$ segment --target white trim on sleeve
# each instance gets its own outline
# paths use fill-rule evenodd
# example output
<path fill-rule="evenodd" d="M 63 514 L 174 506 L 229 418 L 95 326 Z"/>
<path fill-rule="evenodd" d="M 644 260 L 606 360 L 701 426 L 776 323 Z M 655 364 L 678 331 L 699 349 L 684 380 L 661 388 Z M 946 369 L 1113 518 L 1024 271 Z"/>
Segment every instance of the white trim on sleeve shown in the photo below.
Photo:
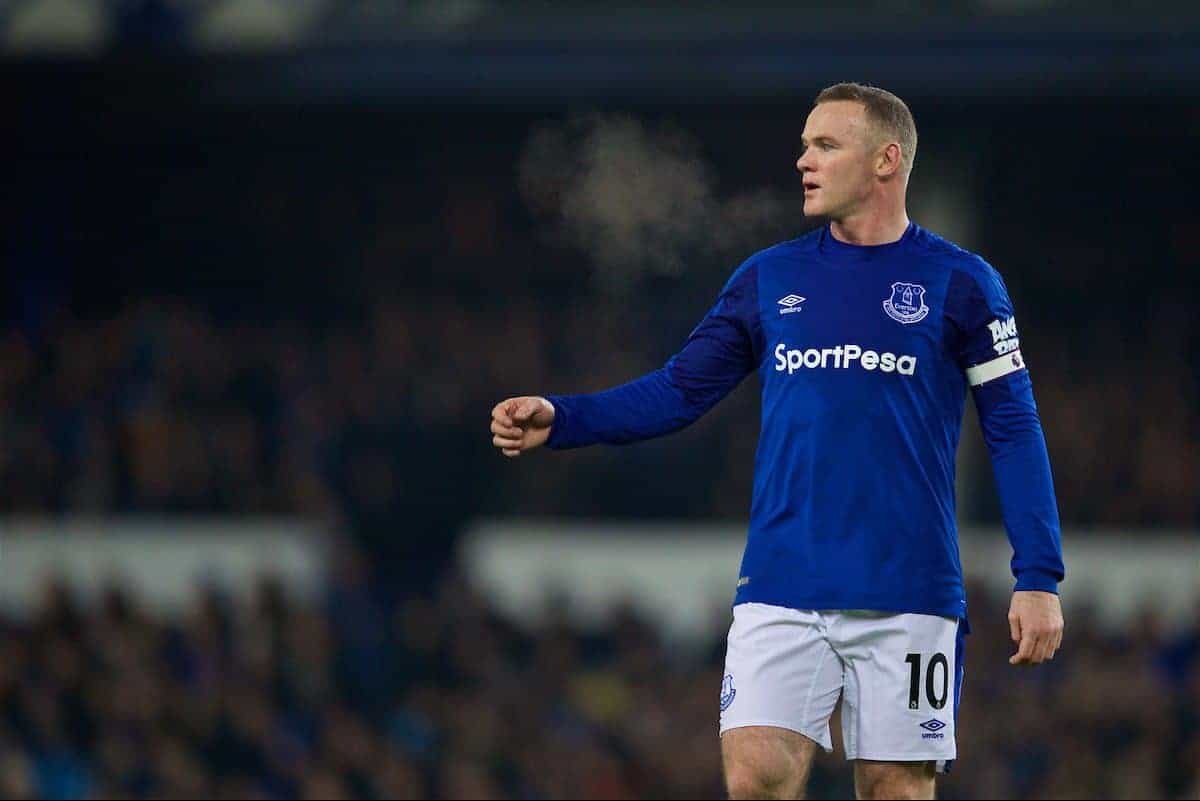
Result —
<path fill-rule="evenodd" d="M 1019 350 L 1012 352 L 975 366 L 967 368 L 966 375 L 970 386 L 977 386 L 1020 370 L 1025 369 L 1025 363 Z"/>

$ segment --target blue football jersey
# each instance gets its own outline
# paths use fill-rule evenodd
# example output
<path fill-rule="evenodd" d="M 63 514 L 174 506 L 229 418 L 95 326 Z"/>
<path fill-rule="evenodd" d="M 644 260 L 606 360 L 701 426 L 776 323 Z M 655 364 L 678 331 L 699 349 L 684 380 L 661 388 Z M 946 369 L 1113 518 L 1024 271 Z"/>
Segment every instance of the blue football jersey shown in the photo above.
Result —
<path fill-rule="evenodd" d="M 813 609 L 867 609 L 967 617 L 956 529 L 954 471 L 967 387 L 972 388 L 992 460 L 1012 548 L 1016 588 L 1055 592 L 1064 576 L 1057 509 L 1045 444 L 1007 290 L 998 273 L 981 258 L 911 223 L 899 241 L 878 246 L 856 246 L 836 240 L 828 226 L 755 254 L 733 274 L 713 307 L 664 368 L 617 388 L 588 395 L 549 395 L 557 413 L 547 446 L 566 449 L 595 443 L 626 444 L 680 429 L 703 414 L 755 369 L 762 384 L 761 427 L 748 535 L 734 600 Z"/>

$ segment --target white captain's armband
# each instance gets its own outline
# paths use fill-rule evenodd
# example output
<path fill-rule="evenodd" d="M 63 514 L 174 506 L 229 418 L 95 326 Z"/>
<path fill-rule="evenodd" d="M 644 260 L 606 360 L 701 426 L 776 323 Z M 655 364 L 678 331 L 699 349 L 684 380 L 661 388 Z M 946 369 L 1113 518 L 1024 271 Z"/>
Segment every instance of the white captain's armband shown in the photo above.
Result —
<path fill-rule="evenodd" d="M 1025 364 L 1019 349 L 1009 354 L 1004 355 L 983 363 L 966 369 L 966 376 L 971 386 L 978 386 L 993 380 L 1025 369 Z"/>

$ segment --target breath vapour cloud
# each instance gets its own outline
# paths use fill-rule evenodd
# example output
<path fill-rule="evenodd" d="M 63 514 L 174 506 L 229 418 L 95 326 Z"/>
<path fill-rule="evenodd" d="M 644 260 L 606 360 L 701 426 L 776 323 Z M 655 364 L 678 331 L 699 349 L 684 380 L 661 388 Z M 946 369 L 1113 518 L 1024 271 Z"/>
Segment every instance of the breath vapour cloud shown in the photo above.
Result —
<path fill-rule="evenodd" d="M 734 250 L 742 248 L 741 258 L 771 242 L 767 239 L 782 227 L 784 204 L 769 188 L 722 199 L 717 192 L 715 177 L 694 139 L 682 131 L 664 126 L 652 129 L 628 115 L 580 115 L 563 124 L 542 127 L 531 135 L 522 155 L 518 171 L 522 193 L 536 215 L 551 222 L 555 237 L 587 252 L 595 263 L 597 280 L 607 288 L 622 288 L 646 273 L 676 275 L 695 260 L 718 258 L 726 262 Z"/>

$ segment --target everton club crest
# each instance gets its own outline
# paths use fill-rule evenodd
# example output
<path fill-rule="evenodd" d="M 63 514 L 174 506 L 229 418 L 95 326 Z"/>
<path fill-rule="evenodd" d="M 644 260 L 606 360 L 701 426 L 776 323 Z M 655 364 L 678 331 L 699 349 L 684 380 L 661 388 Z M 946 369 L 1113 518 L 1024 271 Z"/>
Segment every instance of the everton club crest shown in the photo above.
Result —
<path fill-rule="evenodd" d="M 924 300 L 926 288 L 917 284 L 902 282 L 892 283 L 892 295 L 882 303 L 885 312 L 893 319 L 903 324 L 910 324 L 918 322 L 927 316 L 929 309 Z"/>
<path fill-rule="evenodd" d="M 733 685 L 733 678 L 731 674 L 726 674 L 723 680 L 720 697 L 720 709 L 723 713 L 731 705 L 736 695 L 736 690 Z"/>

